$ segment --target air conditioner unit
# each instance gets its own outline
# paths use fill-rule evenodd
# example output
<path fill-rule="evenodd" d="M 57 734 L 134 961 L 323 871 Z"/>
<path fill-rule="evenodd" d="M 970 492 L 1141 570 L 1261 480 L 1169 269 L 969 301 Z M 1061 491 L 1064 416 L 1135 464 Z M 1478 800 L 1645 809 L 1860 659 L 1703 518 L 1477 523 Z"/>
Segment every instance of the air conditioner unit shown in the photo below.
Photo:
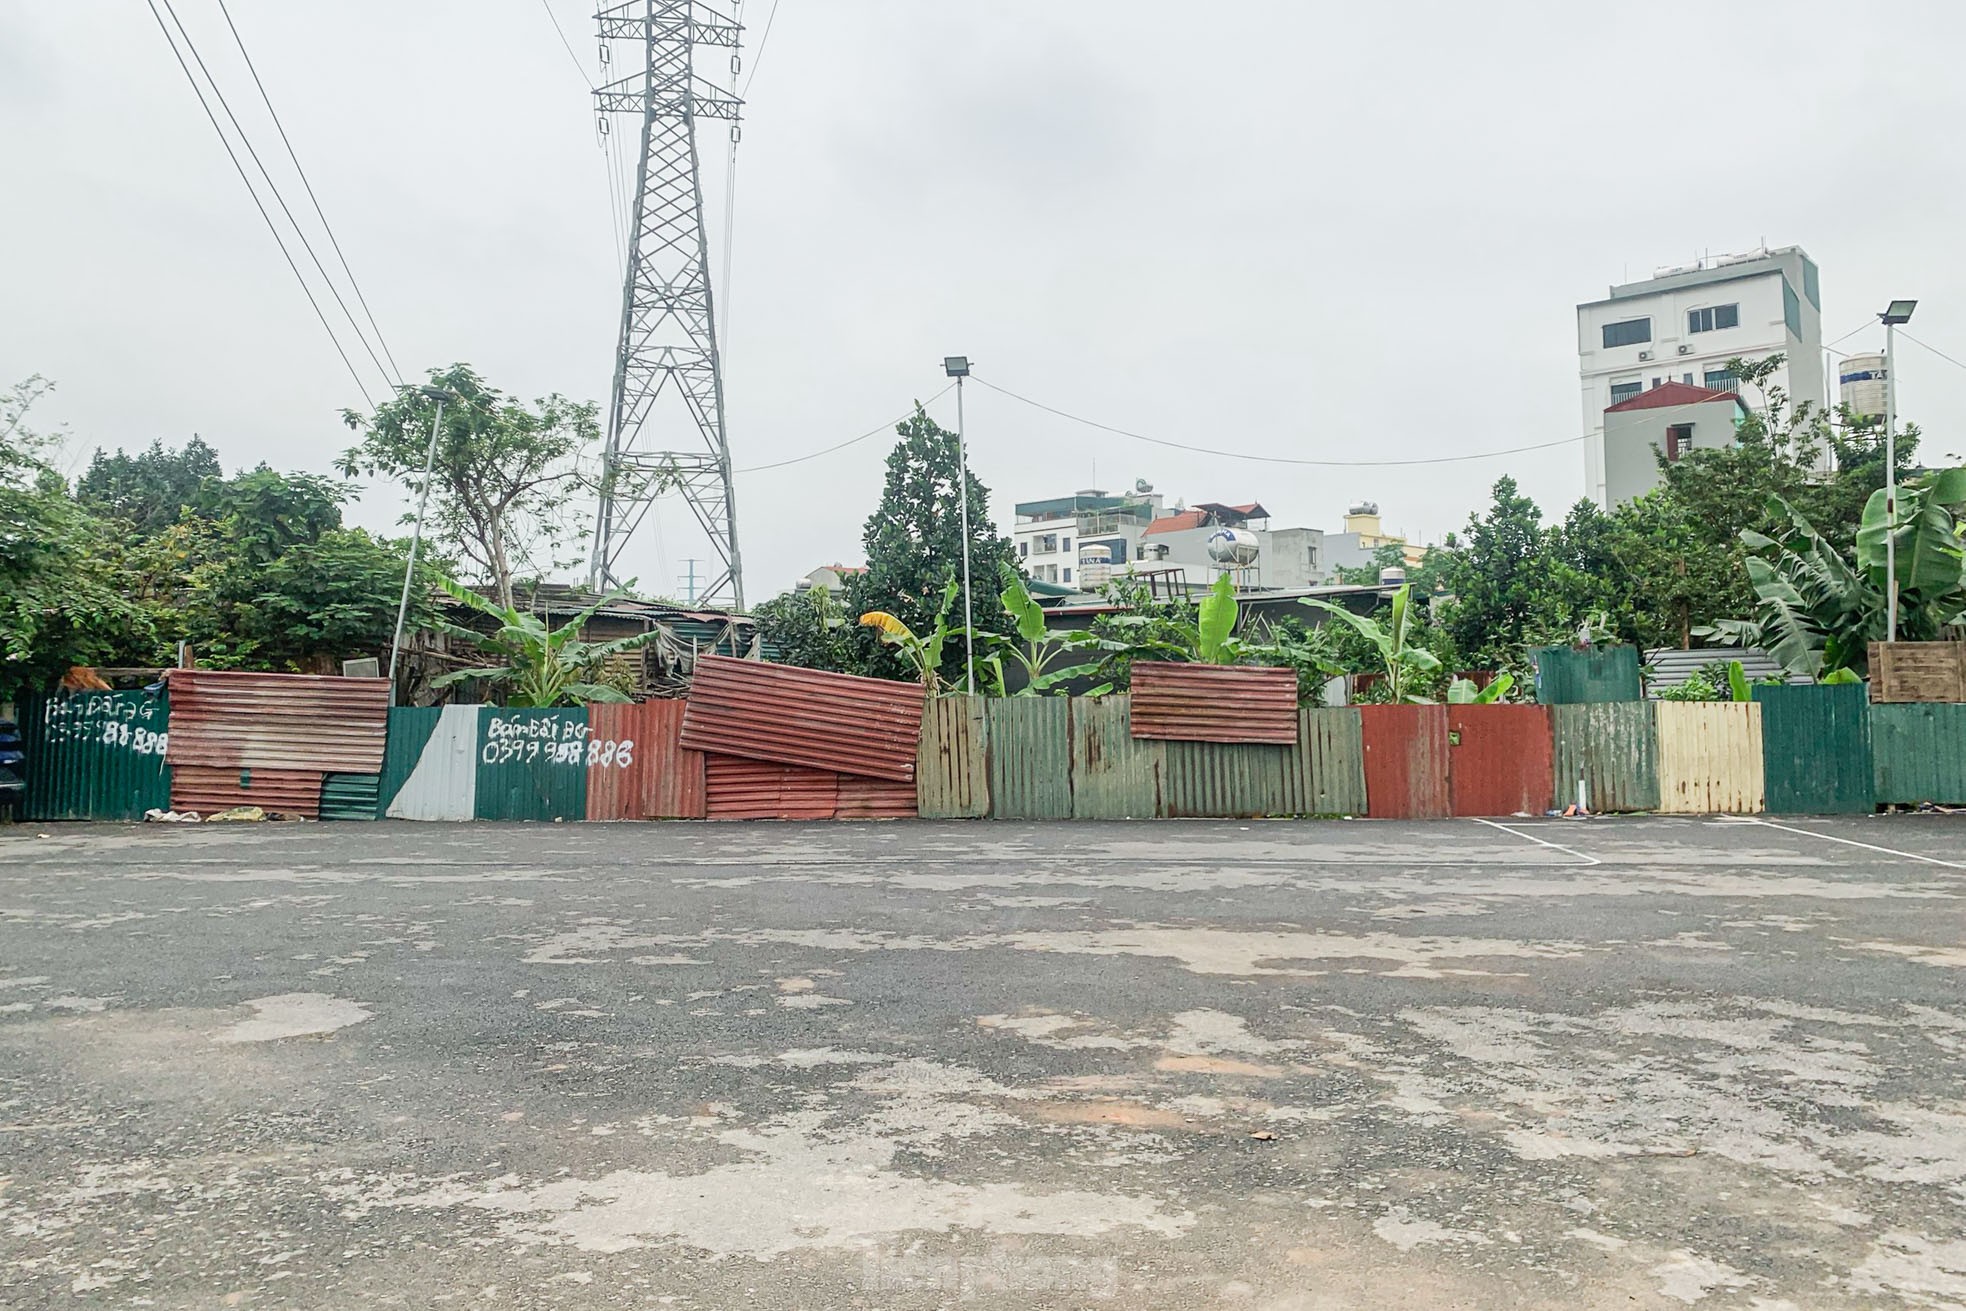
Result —
<path fill-rule="evenodd" d="M 1638 359 L 1641 361 L 1650 361 L 1653 357 L 1653 352 L 1649 350 L 1643 350 L 1638 353 Z"/>
<path fill-rule="evenodd" d="M 1694 347 L 1690 344 L 1680 344 L 1677 349 L 1677 353 L 1682 356 L 1694 353 Z"/>

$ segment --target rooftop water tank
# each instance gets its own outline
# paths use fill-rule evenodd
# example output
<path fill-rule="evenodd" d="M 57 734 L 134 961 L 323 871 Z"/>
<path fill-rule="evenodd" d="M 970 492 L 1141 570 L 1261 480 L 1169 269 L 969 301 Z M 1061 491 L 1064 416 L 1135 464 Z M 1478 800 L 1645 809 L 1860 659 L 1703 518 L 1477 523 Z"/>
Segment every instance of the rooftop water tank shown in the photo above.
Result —
<path fill-rule="evenodd" d="M 1260 549 L 1259 540 L 1255 534 L 1246 530 L 1230 528 L 1219 528 L 1208 537 L 1206 545 L 1209 558 L 1216 563 L 1233 568 L 1246 566 L 1256 562 Z"/>
<path fill-rule="evenodd" d="M 1881 420 L 1886 414 L 1886 363 L 1883 354 L 1860 354 L 1846 357 L 1839 368 L 1839 395 L 1841 402 L 1859 416 Z"/>

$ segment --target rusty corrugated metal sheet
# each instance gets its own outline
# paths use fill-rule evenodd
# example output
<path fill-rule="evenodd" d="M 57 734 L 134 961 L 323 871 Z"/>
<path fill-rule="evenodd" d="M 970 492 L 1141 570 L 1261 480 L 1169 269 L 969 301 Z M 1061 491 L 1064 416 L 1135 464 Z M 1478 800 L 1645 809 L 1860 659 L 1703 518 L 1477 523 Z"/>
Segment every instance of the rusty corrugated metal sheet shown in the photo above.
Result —
<path fill-rule="evenodd" d="M 781 764 L 715 753 L 705 753 L 706 813 L 711 820 L 777 819 L 802 820 L 831 819 L 838 809 L 840 775 L 834 772 L 800 766 Z"/>
<path fill-rule="evenodd" d="M 1554 747 L 1553 762 L 1556 803 L 1566 806 L 1583 799 L 1591 810 L 1601 812 L 1656 811 L 1660 802 L 1655 718 L 1649 701 L 1551 705 Z"/>
<path fill-rule="evenodd" d="M 918 814 L 915 785 L 851 775 L 838 775 L 835 818 L 843 820 L 915 818 Z"/>
<path fill-rule="evenodd" d="M 1487 705 L 1450 705 L 1446 707 L 1449 742 L 1449 805 L 1455 816 L 1509 816 L 1521 813 L 1539 816 L 1551 808 L 1553 796 L 1553 740 L 1548 706 L 1491 704 Z"/>
<path fill-rule="evenodd" d="M 1363 767 L 1363 749 L 1359 714 L 1353 707 L 1307 708 L 1300 711 L 1299 740 L 1295 751 L 1285 759 L 1285 785 L 1291 813 L 1302 815 L 1359 815 L 1366 811 L 1366 788 Z"/>
<path fill-rule="evenodd" d="M 1132 665 L 1131 735 L 1137 738 L 1224 743 L 1296 744 L 1298 717 L 1297 677 L 1293 669 L 1139 662 Z"/>
<path fill-rule="evenodd" d="M 1071 771 L 1071 705 L 1064 697 L 1014 697 L 988 700 L 986 713 L 991 816 L 1006 819 L 1067 819 L 1072 816 Z"/>
<path fill-rule="evenodd" d="M 1664 813 L 1757 813 L 1766 807 L 1760 704 L 1752 702 L 1660 702 L 1654 703 L 1659 741 L 1660 811 Z"/>
<path fill-rule="evenodd" d="M 234 807 L 255 805 L 266 811 L 315 819 L 319 817 L 324 774 L 320 771 L 187 765 L 175 765 L 172 770 L 171 807 L 179 811 L 193 811 L 205 816 Z"/>
<path fill-rule="evenodd" d="M 991 813 L 983 697 L 950 696 L 932 699 L 925 714 L 917 766 L 918 813 L 925 818 L 983 818 Z"/>
<path fill-rule="evenodd" d="M 1367 800 L 1366 813 L 1371 818 L 1413 819 L 1449 816 L 1447 707 L 1436 705 L 1368 705 L 1359 707 Z"/>
<path fill-rule="evenodd" d="M 166 675 L 171 707 L 171 729 L 166 758 L 171 765 L 314 772 L 381 773 L 383 764 L 391 686 L 386 679 L 174 669 Z"/>
<path fill-rule="evenodd" d="M 1162 741 L 1135 738 L 1130 731 L 1128 694 L 1095 698 L 1073 698 L 1070 703 L 1072 817 L 1078 819 L 1152 818 L 1167 814 L 1165 792 L 1168 747 Z"/>
<path fill-rule="evenodd" d="M 708 655 L 697 662 L 684 717 L 680 744 L 688 749 L 903 782 L 913 782 L 926 693 L 922 686 Z"/>
<path fill-rule="evenodd" d="M 685 704 L 679 700 L 660 700 L 634 704 L 596 704 L 588 707 L 592 738 L 603 745 L 589 768 L 587 819 L 660 819 L 705 817 L 703 753 L 683 749 L 679 742 Z M 611 756 L 605 744 L 616 744 Z"/>
<path fill-rule="evenodd" d="M 1166 814 L 1175 817 L 1214 818 L 1281 816 L 1296 813 L 1290 780 L 1295 754 L 1293 748 L 1274 744 L 1173 741 L 1166 744 Z"/>

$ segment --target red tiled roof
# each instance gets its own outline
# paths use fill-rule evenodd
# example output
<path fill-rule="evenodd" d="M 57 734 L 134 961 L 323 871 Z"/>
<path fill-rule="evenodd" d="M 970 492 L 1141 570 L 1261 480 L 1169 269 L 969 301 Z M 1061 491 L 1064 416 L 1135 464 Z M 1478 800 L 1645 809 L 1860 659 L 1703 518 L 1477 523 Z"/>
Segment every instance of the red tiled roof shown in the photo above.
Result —
<path fill-rule="evenodd" d="M 1205 526 L 1206 515 L 1200 510 L 1188 510 L 1168 515 L 1150 522 L 1142 531 L 1142 536 L 1171 532 L 1184 531 Z"/>
<path fill-rule="evenodd" d="M 1734 392 L 1712 389 L 1674 381 L 1668 381 L 1627 400 L 1607 408 L 1606 413 L 1623 412 L 1724 400 L 1740 403 L 1740 397 Z"/>

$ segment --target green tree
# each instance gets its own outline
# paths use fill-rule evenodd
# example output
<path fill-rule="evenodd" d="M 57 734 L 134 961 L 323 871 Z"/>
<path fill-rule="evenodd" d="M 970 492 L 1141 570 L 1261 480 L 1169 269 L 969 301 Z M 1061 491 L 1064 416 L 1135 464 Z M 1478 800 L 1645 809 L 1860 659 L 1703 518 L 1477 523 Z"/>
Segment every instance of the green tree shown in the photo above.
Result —
<path fill-rule="evenodd" d="M 814 587 L 799 591 L 790 591 L 753 607 L 750 612 L 771 661 L 823 671 L 860 674 L 868 672 L 876 640 L 859 627 L 840 602 L 826 588 Z"/>
<path fill-rule="evenodd" d="M 280 554 L 261 573 L 258 593 L 240 615 L 239 633 L 264 664 L 296 668 L 365 654 L 384 660 L 393 634 L 407 560 L 407 540 L 382 539 L 358 528 L 333 528 Z M 430 626 L 437 613 L 429 598 L 441 582 L 441 573 L 429 560 L 420 558 L 405 629 L 406 635 Z"/>
<path fill-rule="evenodd" d="M 54 440 L 26 425 L 30 409 L 52 386 L 37 375 L 0 393 L 0 700 L 10 699 L 22 690 L 46 690 L 71 665 L 97 663 L 132 644 L 146 642 L 147 616 L 116 591 L 114 576 L 93 548 L 110 533 L 70 496 L 65 482 L 45 461 Z"/>
<path fill-rule="evenodd" d="M 457 364 L 428 373 L 431 383 L 456 397 L 445 404 L 434 463 L 426 534 L 442 553 L 470 567 L 488 584 L 502 607 L 513 607 L 513 580 L 528 571 L 543 572 L 575 563 L 583 533 L 576 513 L 589 486 L 579 461 L 600 437 L 596 406 L 552 394 L 529 406 L 489 386 L 468 364 Z M 382 475 L 400 480 L 413 496 L 420 485 L 435 414 L 435 401 L 411 389 L 366 416 L 344 410 L 343 421 L 361 437 L 336 463 L 346 477 Z"/>
<path fill-rule="evenodd" d="M 1489 513 L 1470 517 L 1459 546 L 1444 563 L 1440 576 L 1453 599 L 1446 606 L 1443 623 L 1454 643 L 1476 667 L 1496 669 L 1522 664 L 1524 647 L 1562 638 L 1570 623 L 1565 599 L 1580 590 L 1574 572 L 1564 570 L 1557 539 L 1543 527 L 1541 512 L 1532 499 L 1521 494 L 1513 478 L 1503 477 L 1494 485 Z"/>
<path fill-rule="evenodd" d="M 194 434 L 181 450 L 171 450 L 155 439 L 149 448 L 132 457 L 119 448 L 112 457 L 99 447 L 76 486 L 76 498 L 95 514 L 127 524 L 135 533 L 148 538 L 178 522 L 184 509 L 195 504 L 206 481 L 222 478 L 222 470 L 215 449 Z"/>
<path fill-rule="evenodd" d="M 879 507 L 867 522 L 863 537 L 869 569 L 850 580 L 848 594 L 853 612 L 886 611 L 916 632 L 932 631 L 945 584 L 961 577 L 965 550 L 971 563 L 973 624 L 979 633 L 1008 634 L 1014 630 L 998 596 L 999 566 L 1016 564 L 1010 542 L 994 531 L 988 509 L 988 491 L 972 472 L 967 479 L 970 533 L 966 544 L 961 531 L 960 466 L 956 435 L 937 426 L 918 404 L 915 415 L 896 426 L 901 439 L 887 458 L 886 484 Z M 944 649 L 940 673 L 951 683 L 962 681 L 963 643 L 958 639 Z M 899 660 L 885 652 L 881 671 L 896 676 L 904 674 Z"/>

